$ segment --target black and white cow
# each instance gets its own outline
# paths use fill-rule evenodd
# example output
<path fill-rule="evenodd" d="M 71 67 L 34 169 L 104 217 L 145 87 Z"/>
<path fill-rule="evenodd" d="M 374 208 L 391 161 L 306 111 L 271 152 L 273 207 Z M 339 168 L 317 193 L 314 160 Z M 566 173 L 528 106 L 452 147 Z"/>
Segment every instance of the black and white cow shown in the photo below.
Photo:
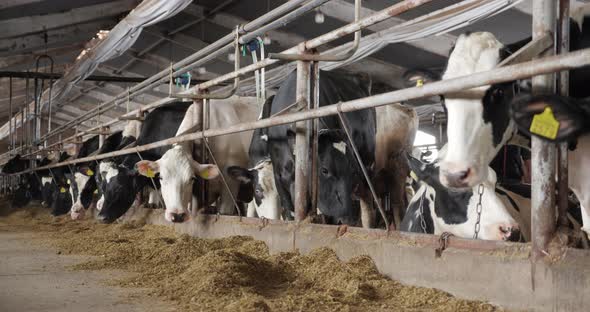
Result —
<path fill-rule="evenodd" d="M 220 168 L 213 165 L 199 163 L 193 159 L 193 148 L 201 144 L 200 140 L 178 144 L 164 153 L 160 159 L 142 161 L 137 164 L 139 172 L 145 175 L 154 174 L 159 174 L 162 191 L 162 196 L 166 205 L 165 219 L 171 222 L 183 222 L 189 219 L 189 207 L 197 208 L 200 200 L 198 190 L 193 182 L 196 177 L 211 180 L 209 186 L 209 202 L 214 201 L 219 197 L 218 212 L 222 214 L 234 214 L 235 207 L 226 188 L 221 185 L 221 179 L 214 179 L 221 174 L 220 170 L 226 170 L 231 166 L 247 167 L 248 163 L 248 152 L 252 131 L 238 133 L 210 138 L 208 142 Z M 258 99 L 251 97 L 239 97 L 235 96 L 224 100 L 210 100 L 210 128 L 221 128 L 243 122 L 256 120 L 259 112 L 259 104 Z M 201 107 L 199 103 L 194 103 L 188 110 L 182 123 L 178 130 L 178 134 L 183 133 L 188 130 L 200 126 L 202 120 L 201 115 Z M 240 182 L 229 178 L 227 182 L 232 193 L 239 194 Z"/>
<path fill-rule="evenodd" d="M 445 99 L 448 124 L 447 128 L 448 142 L 448 150 L 441 163 L 441 183 L 446 186 L 467 188 L 475 186 L 484 180 L 483 171 L 505 143 L 515 134 L 516 126 L 509 116 L 509 107 L 514 98 L 514 82 L 479 88 L 486 93 L 482 99 Z M 443 79 L 448 79 L 491 69 L 501 61 L 505 47 L 490 33 L 474 33 L 460 36 L 450 57 Z M 574 191 L 582 206 L 583 230 L 590 233 L 590 195 L 587 191 L 590 187 L 590 172 L 584 169 L 590 161 L 590 136 L 581 136 L 578 141 L 577 148 L 569 154 L 569 166 L 575 170 L 570 170 L 569 181 L 570 188 Z M 589 90 L 584 85 L 585 81 L 584 77 L 590 77 L 588 67 L 570 71 L 570 94 L 577 97 L 586 97 Z M 572 50 L 590 46 L 590 40 L 583 35 L 590 26 L 588 18 L 584 18 L 583 28 L 574 23 L 570 41 Z"/>
<path fill-rule="evenodd" d="M 70 211 L 71 218 L 75 220 L 83 218 L 87 209 L 89 209 L 93 201 L 95 193 L 99 195 L 97 182 L 99 183 L 100 176 L 97 172 L 97 167 L 96 162 L 78 163 L 75 167 L 75 179 L 76 187 L 78 191 L 78 195 Z M 77 158 L 86 157 L 98 150 L 98 154 L 110 152 L 118 148 L 122 141 L 123 135 L 122 131 L 117 131 L 107 137 L 104 141 L 102 146 L 98 149 L 98 144 L 94 145 L 94 143 L 82 147 Z"/>
<path fill-rule="evenodd" d="M 61 166 L 63 167 L 52 168 L 51 170 L 54 180 L 55 188 L 53 192 L 51 210 L 52 208 L 51 214 L 55 216 L 62 215 L 68 213 L 71 207 L 73 202 L 73 198 L 70 192 L 70 185 L 73 178 L 67 166 Z M 62 162 L 68 160 L 71 156 L 65 152 L 61 152 L 56 162 Z M 70 183 L 67 181 L 70 180 Z"/>
<path fill-rule="evenodd" d="M 282 209 L 274 178 L 274 172 L 268 149 L 268 128 L 261 128 L 254 131 L 251 140 L 248 155 L 249 156 L 248 167 L 232 166 L 227 169 L 229 176 L 241 182 L 239 196 L 243 202 L 248 202 L 247 216 L 271 219 L 280 219 L 282 214 Z M 269 118 L 272 102 L 275 96 L 271 96 L 264 102 L 260 118 Z"/>
<path fill-rule="evenodd" d="M 352 224 L 356 223 L 359 217 L 359 210 L 356 206 L 356 200 L 364 193 L 365 183 L 359 167 L 336 115 L 320 118 L 318 167 L 319 183 L 318 209 L 326 216 L 330 223 L 339 223 Z M 283 218 L 291 219 L 294 208 L 294 183 L 295 161 L 294 157 L 295 131 L 292 125 L 282 125 L 269 128 L 268 135 L 269 151 L 273 167 L 276 185 L 284 212 Z M 369 96 L 368 86 L 364 85 L 357 77 L 331 72 L 322 72 L 320 82 L 319 105 L 322 106 Z M 346 114 L 352 137 L 357 147 L 364 164 L 369 168 L 375 164 L 375 143 L 376 123 L 375 110 L 369 109 Z M 292 73 L 280 87 L 273 101 L 271 113 L 276 114 L 295 102 L 296 78 L 296 73 Z M 361 215 L 370 215 L 368 206 L 366 202 L 361 207 L 368 212 Z"/>
<path fill-rule="evenodd" d="M 95 173 L 88 168 L 88 163 L 79 163 L 72 166 L 68 166 L 68 170 L 71 170 L 70 175 L 74 176 L 67 181 L 70 185 L 70 191 L 73 203 L 79 202 L 81 190 L 89 179 L 88 175 L 92 175 Z M 88 139 L 81 144 L 76 146 L 74 151 L 75 155 L 74 158 L 81 158 L 86 157 L 93 153 L 98 149 L 99 143 L 99 136 L 97 135 Z M 74 211 L 73 215 L 71 205 L 69 211 L 72 216 L 77 215 Z M 83 169 L 85 173 L 81 173 Z"/>
<path fill-rule="evenodd" d="M 420 186 L 410 203 L 400 228 L 403 231 L 433 234 L 439 235 L 443 233 L 448 232 L 460 237 L 470 238 L 474 235 L 477 219 L 477 206 L 480 201 L 482 206 L 478 238 L 488 240 L 497 240 L 516 241 L 520 240 L 520 227 L 508 209 L 514 207 L 505 205 L 495 191 L 496 181 L 496 173 L 488 167 L 487 175 L 480 185 L 466 190 L 458 190 L 450 189 L 442 185 L 439 180 L 440 169 L 437 163 L 424 163 L 408 155 L 411 168 L 420 181 Z M 480 199 L 479 190 L 483 191 Z"/>
<path fill-rule="evenodd" d="M 95 175 L 96 184 L 97 184 L 100 197 L 96 205 L 98 211 L 101 211 L 104 201 L 104 195 L 107 184 L 107 173 L 111 166 L 119 166 L 126 156 L 117 156 L 103 161 L 99 163 L 98 174 Z M 123 131 L 121 141 L 114 151 L 134 146 L 138 137 L 139 137 L 141 131 L 142 121 L 132 120 L 127 123 Z M 81 198 L 82 206 L 89 205 L 89 201 L 88 197 L 89 190 L 83 190 L 83 197 Z"/>
<path fill-rule="evenodd" d="M 112 160 L 106 161 L 102 161 L 99 166 L 100 172 L 106 182 L 98 219 L 106 223 L 112 222 L 123 215 L 131 206 L 136 199 L 136 195 L 145 188 L 151 185 L 150 179 L 139 174 L 135 168 L 135 164 L 141 160 L 137 154 L 129 154 L 118 164 Z M 146 116 L 142 124 L 141 131 L 136 142 L 137 146 L 147 144 L 169 138 L 174 136 L 184 117 L 187 110 L 191 103 L 183 102 L 176 102 L 156 108 Z M 156 160 L 162 157 L 171 146 L 165 146 L 141 152 L 141 158 L 148 160 Z M 155 179 L 156 184 L 159 184 L 159 179 Z"/>

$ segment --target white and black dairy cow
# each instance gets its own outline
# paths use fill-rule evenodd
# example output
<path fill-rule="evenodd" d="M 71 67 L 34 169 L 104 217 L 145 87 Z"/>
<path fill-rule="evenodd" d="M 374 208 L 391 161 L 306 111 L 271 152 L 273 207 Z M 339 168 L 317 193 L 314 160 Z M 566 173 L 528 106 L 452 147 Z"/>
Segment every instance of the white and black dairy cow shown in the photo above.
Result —
<path fill-rule="evenodd" d="M 75 220 L 83 217 L 86 210 L 90 208 L 96 196 L 101 197 L 103 193 L 99 187 L 102 181 L 101 174 L 97 174 L 97 162 L 88 162 L 86 163 L 78 163 L 75 167 L 75 181 L 78 191 L 78 195 L 70 211 L 71 217 Z M 124 131 L 118 131 L 108 136 L 104 141 L 102 146 L 96 151 L 89 149 L 84 153 L 87 156 L 95 152 L 101 154 L 111 152 L 122 148 L 135 141 L 137 133 L 130 133 L 129 127 L 133 129 L 137 128 L 131 123 L 138 123 L 138 121 L 130 121 Z M 80 154 L 83 154 L 81 149 Z"/>
<path fill-rule="evenodd" d="M 73 177 L 67 180 L 70 185 L 69 190 L 74 204 L 68 208 L 73 219 L 77 218 L 81 211 L 75 212 L 72 209 L 76 204 L 80 202 L 80 192 L 89 179 L 87 174 L 91 174 L 88 168 L 89 163 L 79 163 L 72 166 L 68 166 L 68 169 L 72 169 Z M 76 145 L 75 151 L 75 158 L 81 158 L 86 157 L 98 150 L 99 146 L 99 135 L 89 138 L 80 145 Z M 84 167 L 84 174 L 80 173 Z"/>
<path fill-rule="evenodd" d="M 169 150 L 171 146 L 164 146 L 139 153 L 141 157 L 136 153 L 127 155 L 121 160 L 113 159 L 99 162 L 99 171 L 104 183 L 103 196 L 97 205 L 99 209 L 98 219 L 106 223 L 111 223 L 126 213 L 135 201 L 138 194 L 146 187 L 152 187 L 151 179 L 138 173 L 135 166 L 142 158 L 148 160 L 157 160 Z M 143 145 L 173 137 L 180 125 L 191 103 L 183 102 L 175 102 L 157 108 L 147 114 L 141 126 L 141 130 L 136 141 L 137 146 Z M 156 178 L 154 182 L 158 188 L 160 180 Z M 155 199 L 153 191 L 150 196 L 151 201 Z"/>
<path fill-rule="evenodd" d="M 282 212 L 279 195 L 276 186 L 274 178 L 274 172 L 268 149 L 268 128 L 260 128 L 253 131 L 248 154 L 249 159 L 247 168 L 236 166 L 230 166 L 227 170 L 229 176 L 241 183 L 238 197 L 244 202 L 248 202 L 247 217 L 257 217 L 276 220 L 281 218 Z M 269 117 L 274 96 L 270 96 L 264 103 L 259 119 Z"/>
<path fill-rule="evenodd" d="M 514 98 L 515 81 L 479 88 L 486 93 L 482 99 L 446 98 L 445 103 L 447 118 L 448 152 L 441 161 L 441 184 L 457 188 L 472 188 L 484 180 L 487 166 L 506 142 L 514 135 L 516 128 L 509 115 L 510 105 Z M 443 80 L 492 69 L 507 55 L 505 46 L 490 33 L 485 32 L 461 35 L 451 53 Z M 569 154 L 569 164 L 572 172 L 569 176 L 569 185 L 580 201 L 582 207 L 583 229 L 590 233 L 590 196 L 587 191 L 590 187 L 590 173 L 584 165 L 590 162 L 590 136 L 582 136 L 578 141 L 577 148 Z M 570 71 L 570 94 L 577 97 L 588 97 L 589 88 L 583 86 L 585 77 L 589 77 L 590 71 L 586 68 Z M 571 49 L 574 50 L 590 46 L 590 40 L 584 37 L 577 24 L 572 24 Z M 590 27 L 589 23 L 584 23 L 584 28 Z"/>
<path fill-rule="evenodd" d="M 222 214 L 235 214 L 235 208 L 228 191 L 221 183 L 220 179 L 215 179 L 221 172 L 232 166 L 246 167 L 248 163 L 248 152 L 252 131 L 238 133 L 210 138 L 208 142 L 220 168 L 207 164 L 200 164 L 193 159 L 193 148 L 203 143 L 199 140 L 176 145 L 165 153 L 160 159 L 140 161 L 137 165 L 138 171 L 147 176 L 159 173 L 162 195 L 166 206 L 165 219 L 172 222 L 183 222 L 189 219 L 189 207 L 198 208 L 198 191 L 193 182 L 196 175 L 205 179 L 211 179 L 209 187 L 209 204 L 219 198 L 218 212 Z M 256 98 L 235 96 L 222 100 L 210 100 L 210 128 L 221 128 L 243 122 L 256 120 L 259 113 L 259 104 Z M 190 129 L 199 128 L 202 121 L 200 103 L 194 103 L 188 110 L 182 123 L 178 129 L 178 135 Z M 240 189 L 240 181 L 227 180 L 230 189 L 233 194 L 238 194 Z"/>
<path fill-rule="evenodd" d="M 318 208 L 330 223 L 356 224 L 359 218 L 358 199 L 366 188 L 364 178 L 342 129 L 337 116 L 330 116 L 319 119 L 320 131 L 318 135 L 318 171 L 319 181 Z M 283 210 L 282 215 L 284 219 L 292 219 L 294 208 L 294 185 L 295 161 L 294 156 L 295 130 L 292 124 L 269 127 L 268 132 L 268 148 L 273 168 L 275 182 Z M 368 86 L 363 84 L 357 77 L 329 72 L 321 72 L 319 96 L 319 105 L 323 106 L 349 100 L 365 97 L 369 95 Z M 353 139 L 366 166 L 370 168 L 374 165 L 375 137 L 376 128 L 375 113 L 372 109 L 343 114 L 347 117 Z M 280 87 L 272 103 L 271 113 L 276 114 L 295 102 L 296 73 L 292 73 Z M 371 215 L 365 201 L 363 208 L 367 215 Z"/>
<path fill-rule="evenodd" d="M 520 227 L 513 215 L 519 215 L 518 211 L 508 211 L 513 209 L 512 205 L 507 206 L 495 192 L 496 174 L 489 166 L 485 178 L 478 186 L 465 190 L 453 190 L 442 185 L 439 180 L 439 168 L 438 163 L 424 163 L 408 155 L 411 169 L 416 175 L 420 182 L 420 186 L 410 203 L 399 230 L 405 231 L 440 235 L 446 231 L 460 237 L 470 238 L 474 236 L 478 215 L 476 206 L 480 203 L 485 208 L 481 210 L 478 238 L 488 240 L 496 240 L 517 241 L 521 240 Z"/>

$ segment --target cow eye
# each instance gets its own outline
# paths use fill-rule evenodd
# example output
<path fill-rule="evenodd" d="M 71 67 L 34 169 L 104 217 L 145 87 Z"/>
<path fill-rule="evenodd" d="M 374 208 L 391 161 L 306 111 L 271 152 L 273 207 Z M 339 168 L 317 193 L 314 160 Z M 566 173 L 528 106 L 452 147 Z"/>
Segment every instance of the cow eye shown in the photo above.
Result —
<path fill-rule="evenodd" d="M 329 173 L 328 169 L 324 167 L 321 168 L 321 173 L 324 175 L 328 175 Z"/>
<path fill-rule="evenodd" d="M 261 195 L 262 192 L 260 191 L 262 190 L 256 189 L 255 192 L 256 195 Z"/>

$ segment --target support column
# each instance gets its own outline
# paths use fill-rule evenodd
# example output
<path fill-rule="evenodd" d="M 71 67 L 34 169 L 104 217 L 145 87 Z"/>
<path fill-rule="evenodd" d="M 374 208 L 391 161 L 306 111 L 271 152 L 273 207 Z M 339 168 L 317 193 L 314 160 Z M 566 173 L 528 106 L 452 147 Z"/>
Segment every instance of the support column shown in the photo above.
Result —
<path fill-rule="evenodd" d="M 310 121 L 300 121 L 295 124 L 296 129 L 295 148 L 295 178 L 294 197 L 295 221 L 299 222 L 305 219 L 308 200 L 309 166 L 309 150 L 310 142 L 308 130 Z M 302 61 L 297 61 L 297 77 L 296 100 L 301 106 L 307 109 L 310 102 L 310 62 Z M 300 51 L 302 54 L 306 51 Z"/>
<path fill-rule="evenodd" d="M 533 256 L 535 260 L 543 256 L 549 242 L 554 234 L 555 228 L 555 199 L 556 149 L 554 144 L 546 142 L 533 136 L 532 141 L 532 212 L 531 216 Z M 554 0 L 537 0 L 533 2 L 533 40 L 544 35 L 547 32 L 554 34 L 557 4 Z M 555 93 L 555 81 L 553 73 L 548 75 L 538 76 L 533 77 L 532 81 L 534 94 L 549 93 Z M 554 53 L 554 49 L 551 49 L 540 56 L 547 56 Z"/>
<path fill-rule="evenodd" d="M 567 227 L 569 222 L 567 217 L 569 189 L 568 184 L 568 142 L 559 144 L 558 149 L 558 221 L 559 227 Z M 560 54 L 569 52 L 570 38 L 570 18 L 570 0 L 559 0 L 559 16 L 557 38 L 557 53 Z M 558 91 L 561 96 L 569 96 L 569 71 L 562 71 L 559 75 L 559 80 Z"/>

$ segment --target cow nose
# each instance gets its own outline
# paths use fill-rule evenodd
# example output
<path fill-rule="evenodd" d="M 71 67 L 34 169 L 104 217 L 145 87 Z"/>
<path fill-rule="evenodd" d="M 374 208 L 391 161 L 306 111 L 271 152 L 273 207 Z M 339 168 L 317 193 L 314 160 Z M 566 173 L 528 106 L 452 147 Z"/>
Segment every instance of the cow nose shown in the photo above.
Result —
<path fill-rule="evenodd" d="M 500 237 L 505 241 L 516 242 L 520 241 L 521 237 L 521 232 L 518 225 L 502 225 L 500 226 L 499 227 Z"/>
<path fill-rule="evenodd" d="M 186 214 L 184 213 L 171 213 L 171 216 L 172 222 L 176 223 L 180 223 L 184 222 Z"/>

